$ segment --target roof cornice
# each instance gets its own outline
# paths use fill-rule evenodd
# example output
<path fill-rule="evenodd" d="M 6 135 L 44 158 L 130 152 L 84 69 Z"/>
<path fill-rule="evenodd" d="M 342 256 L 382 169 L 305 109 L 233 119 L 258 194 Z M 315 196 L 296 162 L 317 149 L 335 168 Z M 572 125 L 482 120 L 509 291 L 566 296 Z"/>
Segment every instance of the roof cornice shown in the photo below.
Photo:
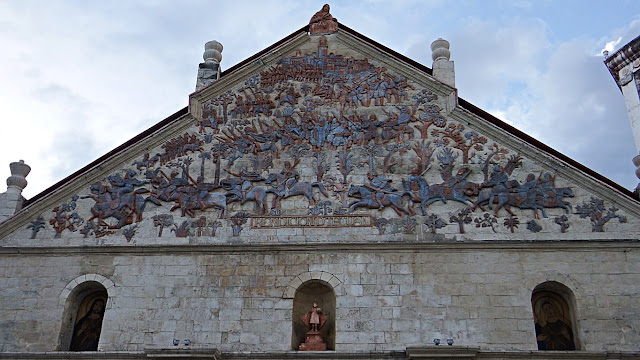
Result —
<path fill-rule="evenodd" d="M 621 89 L 619 74 L 620 70 L 621 70 L 636 60 L 640 59 L 640 35 L 606 58 L 604 62 L 618 85 Z"/>

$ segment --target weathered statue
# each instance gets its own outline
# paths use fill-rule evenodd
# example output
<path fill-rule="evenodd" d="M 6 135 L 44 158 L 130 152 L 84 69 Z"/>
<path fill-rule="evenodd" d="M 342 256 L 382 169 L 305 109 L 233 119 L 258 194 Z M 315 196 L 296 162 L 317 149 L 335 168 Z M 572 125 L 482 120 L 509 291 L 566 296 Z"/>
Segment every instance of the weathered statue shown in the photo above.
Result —
<path fill-rule="evenodd" d="M 337 19 L 332 16 L 329 11 L 330 9 L 329 4 L 325 4 L 320 11 L 313 15 L 309 23 L 309 33 L 313 35 L 314 34 L 330 33 L 338 31 L 338 24 Z"/>
<path fill-rule="evenodd" d="M 318 304 L 314 302 L 311 310 L 306 313 L 301 319 L 301 320 L 310 331 L 316 332 L 323 327 L 326 322 L 327 318 L 325 314 L 321 310 L 318 306 Z"/>
<path fill-rule="evenodd" d="M 327 317 L 318 306 L 317 302 L 314 302 L 311 310 L 306 313 L 302 316 L 301 320 L 309 330 L 306 335 L 305 342 L 299 346 L 299 351 L 323 351 L 327 350 L 327 346 L 324 342 L 321 334 L 319 330 L 324 326 L 327 320 Z"/>

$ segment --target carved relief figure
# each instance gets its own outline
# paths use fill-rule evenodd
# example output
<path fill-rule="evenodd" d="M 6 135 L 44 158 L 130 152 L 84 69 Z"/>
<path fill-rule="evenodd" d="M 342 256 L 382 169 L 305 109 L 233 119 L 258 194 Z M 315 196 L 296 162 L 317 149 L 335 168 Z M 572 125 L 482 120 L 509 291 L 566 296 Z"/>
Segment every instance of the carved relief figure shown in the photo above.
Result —
<path fill-rule="evenodd" d="M 294 168 L 301 161 L 298 159 L 292 164 L 288 161 L 284 161 L 284 166 L 280 173 L 274 174 L 270 174 L 266 180 L 265 183 L 274 187 L 275 188 L 269 191 L 276 195 L 273 199 L 272 208 L 278 208 L 281 200 L 293 196 L 302 195 L 306 197 L 309 202 L 310 206 L 316 204 L 317 200 L 314 195 L 313 191 L 313 187 L 316 186 L 325 197 L 329 196 L 324 186 L 321 182 L 299 182 L 300 175 Z"/>
<path fill-rule="evenodd" d="M 247 170 L 246 166 L 243 166 L 238 174 L 226 169 L 224 170 L 236 178 L 228 178 L 220 180 L 220 185 L 227 191 L 225 195 L 227 203 L 238 202 L 243 204 L 247 201 L 255 201 L 259 214 L 264 214 L 267 212 L 266 193 L 272 191 L 262 188 L 264 187 L 253 186 L 253 183 L 264 180 L 265 179 L 258 174 Z"/>
<path fill-rule="evenodd" d="M 349 189 L 347 195 L 350 197 L 358 198 L 357 199 L 348 204 L 349 212 L 353 212 L 357 207 L 364 207 L 368 209 L 377 209 L 381 210 L 386 207 L 391 207 L 400 217 L 402 214 L 411 215 L 410 211 L 404 208 L 402 204 L 402 195 L 395 193 L 386 193 L 381 189 L 374 191 L 372 191 L 370 186 L 362 185 L 354 185 L 352 184 Z"/>
<path fill-rule="evenodd" d="M 92 303 L 90 307 L 82 318 L 75 323 L 71 342 L 70 351 L 97 351 L 101 330 L 105 307 L 105 299 L 101 298 L 96 298 Z"/>

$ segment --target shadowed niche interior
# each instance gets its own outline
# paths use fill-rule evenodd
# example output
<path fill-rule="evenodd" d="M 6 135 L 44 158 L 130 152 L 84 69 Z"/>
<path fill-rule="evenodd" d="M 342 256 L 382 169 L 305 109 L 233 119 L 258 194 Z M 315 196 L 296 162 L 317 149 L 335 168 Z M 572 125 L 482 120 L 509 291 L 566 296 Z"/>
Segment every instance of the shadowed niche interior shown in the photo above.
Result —
<path fill-rule="evenodd" d="M 305 342 L 306 335 L 310 330 L 304 323 L 302 319 L 313 308 L 315 302 L 326 317 L 326 321 L 322 327 L 318 329 L 323 339 L 327 346 L 327 350 L 335 350 L 335 325 L 336 303 L 336 297 L 332 287 L 328 284 L 322 281 L 316 280 L 312 280 L 301 285 L 297 290 L 294 298 L 292 320 L 292 350 L 298 350 L 301 344 Z"/>
<path fill-rule="evenodd" d="M 65 307 L 65 315 L 63 320 L 62 329 L 60 336 L 60 348 L 69 351 L 97 351 L 101 332 L 104 315 L 108 299 L 107 292 L 103 285 L 98 282 L 90 281 L 78 285 L 72 292 L 68 298 Z"/>
<path fill-rule="evenodd" d="M 562 284 L 554 281 L 550 281 L 541 284 L 536 287 L 532 294 L 532 308 L 534 317 L 535 333 L 538 350 L 579 350 L 578 333 L 575 318 L 575 298 L 572 291 Z"/>

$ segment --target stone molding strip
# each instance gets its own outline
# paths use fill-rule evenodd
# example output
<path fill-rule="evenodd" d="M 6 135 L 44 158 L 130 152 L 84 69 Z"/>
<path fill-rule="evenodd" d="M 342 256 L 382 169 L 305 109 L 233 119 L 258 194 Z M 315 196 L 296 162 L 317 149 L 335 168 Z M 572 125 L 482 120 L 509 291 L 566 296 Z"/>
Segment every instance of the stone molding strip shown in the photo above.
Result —
<path fill-rule="evenodd" d="M 31 359 L 72 360 L 108 359 L 133 360 L 154 358 L 173 359 L 245 360 L 343 360 L 348 359 L 377 360 L 404 360 L 421 359 L 440 360 L 473 359 L 496 360 L 611 360 L 625 360 L 640 359 L 640 352 L 554 351 L 492 351 L 482 350 L 466 351 L 474 348 L 439 346 L 432 346 L 406 348 L 408 351 L 365 351 L 343 352 L 337 351 L 315 352 L 301 352 L 295 351 L 279 352 L 221 352 L 217 349 L 148 349 L 144 351 L 114 351 L 78 352 L 0 352 L 0 359 L 5 360 Z M 461 357 L 456 355 L 474 353 L 474 357 Z"/>
<path fill-rule="evenodd" d="M 640 239 L 613 239 L 611 240 L 544 240 L 526 241 L 522 240 L 458 241 L 444 241 L 436 242 L 416 241 L 409 243 L 405 242 L 363 243 L 354 242 L 348 243 L 282 244 L 230 244 L 192 245 L 186 246 L 182 244 L 171 245 L 127 246 L 83 246 L 49 247 L 42 246 L 30 247 L 0 247 L 0 255 L 43 256 L 59 256 L 100 254 L 105 255 L 154 255 L 163 254 L 176 255 L 185 254 L 189 255 L 198 254 L 220 254 L 240 252 L 258 253 L 269 252 L 315 252 L 320 251 L 329 252 L 424 251 L 436 252 L 483 251 L 531 251 L 535 252 L 564 250 L 569 251 L 608 251 L 640 249 Z"/>

